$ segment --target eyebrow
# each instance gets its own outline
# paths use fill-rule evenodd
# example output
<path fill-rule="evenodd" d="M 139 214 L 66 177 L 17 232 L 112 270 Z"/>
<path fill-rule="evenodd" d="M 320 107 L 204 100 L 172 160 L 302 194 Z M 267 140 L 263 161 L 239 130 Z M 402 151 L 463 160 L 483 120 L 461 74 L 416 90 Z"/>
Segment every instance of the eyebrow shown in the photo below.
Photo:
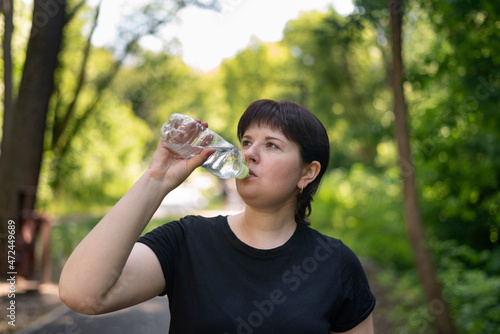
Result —
<path fill-rule="evenodd" d="M 263 139 L 268 140 L 277 140 L 281 142 L 286 143 L 286 141 L 277 137 L 271 136 L 267 136 Z M 244 135 L 242 138 L 242 140 L 245 139 L 253 139 L 252 136 L 248 135 Z"/>
<path fill-rule="evenodd" d="M 268 140 L 277 140 L 284 143 L 286 142 L 282 139 L 276 137 L 270 136 L 266 136 L 265 139 Z"/>

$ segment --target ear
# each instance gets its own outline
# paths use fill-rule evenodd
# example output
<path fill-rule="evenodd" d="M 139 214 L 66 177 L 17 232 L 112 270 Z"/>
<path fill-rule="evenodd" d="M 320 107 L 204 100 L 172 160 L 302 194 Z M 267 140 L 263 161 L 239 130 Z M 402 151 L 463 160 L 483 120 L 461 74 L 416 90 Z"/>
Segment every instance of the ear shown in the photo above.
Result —
<path fill-rule="evenodd" d="M 304 166 L 303 171 L 302 177 L 300 179 L 297 185 L 298 188 L 302 189 L 306 187 L 309 184 L 314 181 L 314 180 L 318 175 L 321 169 L 321 165 L 318 161 L 314 161 Z"/>

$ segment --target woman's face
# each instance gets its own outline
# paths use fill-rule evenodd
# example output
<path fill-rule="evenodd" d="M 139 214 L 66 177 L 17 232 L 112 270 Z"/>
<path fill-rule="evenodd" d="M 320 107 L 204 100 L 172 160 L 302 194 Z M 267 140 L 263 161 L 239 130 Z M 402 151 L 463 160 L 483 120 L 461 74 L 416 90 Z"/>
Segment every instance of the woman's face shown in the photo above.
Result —
<path fill-rule="evenodd" d="M 304 171 L 304 164 L 300 154 L 300 148 L 295 142 L 291 141 L 280 131 L 271 129 L 270 127 L 253 125 L 246 130 L 241 140 L 243 157 L 250 171 L 250 176 L 242 180 L 237 180 L 237 188 L 240 195 L 247 205 L 263 208 L 273 208 L 280 207 L 287 203 L 290 205 L 295 206 L 299 180 L 300 180 Z"/>

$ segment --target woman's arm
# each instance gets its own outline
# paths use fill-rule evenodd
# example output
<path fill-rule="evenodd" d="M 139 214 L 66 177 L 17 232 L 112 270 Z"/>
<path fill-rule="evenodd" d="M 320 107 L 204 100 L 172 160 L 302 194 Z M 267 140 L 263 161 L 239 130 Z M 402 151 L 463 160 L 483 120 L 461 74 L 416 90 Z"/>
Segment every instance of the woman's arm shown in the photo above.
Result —
<path fill-rule="evenodd" d="M 365 320 L 359 324 L 354 328 L 348 331 L 344 332 L 341 333 L 344 334 L 374 334 L 373 318 L 373 314 L 372 312 Z M 331 332 L 331 334 L 338 334 L 335 332 Z"/>
<path fill-rule="evenodd" d="M 214 150 L 207 149 L 191 159 L 187 160 L 172 152 L 160 142 L 148 169 L 133 186 L 82 241 L 73 252 L 64 266 L 59 283 L 60 299 L 73 310 L 87 314 L 101 314 L 130 306 L 154 297 L 164 290 L 165 282 L 159 262 L 152 250 L 136 241 L 166 195 L 184 181 L 196 167 L 200 166 Z"/>

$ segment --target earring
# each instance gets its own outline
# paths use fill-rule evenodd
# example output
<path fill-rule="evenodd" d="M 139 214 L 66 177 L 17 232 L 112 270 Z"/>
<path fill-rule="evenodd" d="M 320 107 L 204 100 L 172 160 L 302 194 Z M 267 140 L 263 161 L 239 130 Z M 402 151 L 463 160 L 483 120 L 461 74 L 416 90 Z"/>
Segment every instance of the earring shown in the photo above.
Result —
<path fill-rule="evenodd" d="M 301 187 L 299 193 L 299 195 L 302 195 L 303 191 L 303 187 Z"/>

